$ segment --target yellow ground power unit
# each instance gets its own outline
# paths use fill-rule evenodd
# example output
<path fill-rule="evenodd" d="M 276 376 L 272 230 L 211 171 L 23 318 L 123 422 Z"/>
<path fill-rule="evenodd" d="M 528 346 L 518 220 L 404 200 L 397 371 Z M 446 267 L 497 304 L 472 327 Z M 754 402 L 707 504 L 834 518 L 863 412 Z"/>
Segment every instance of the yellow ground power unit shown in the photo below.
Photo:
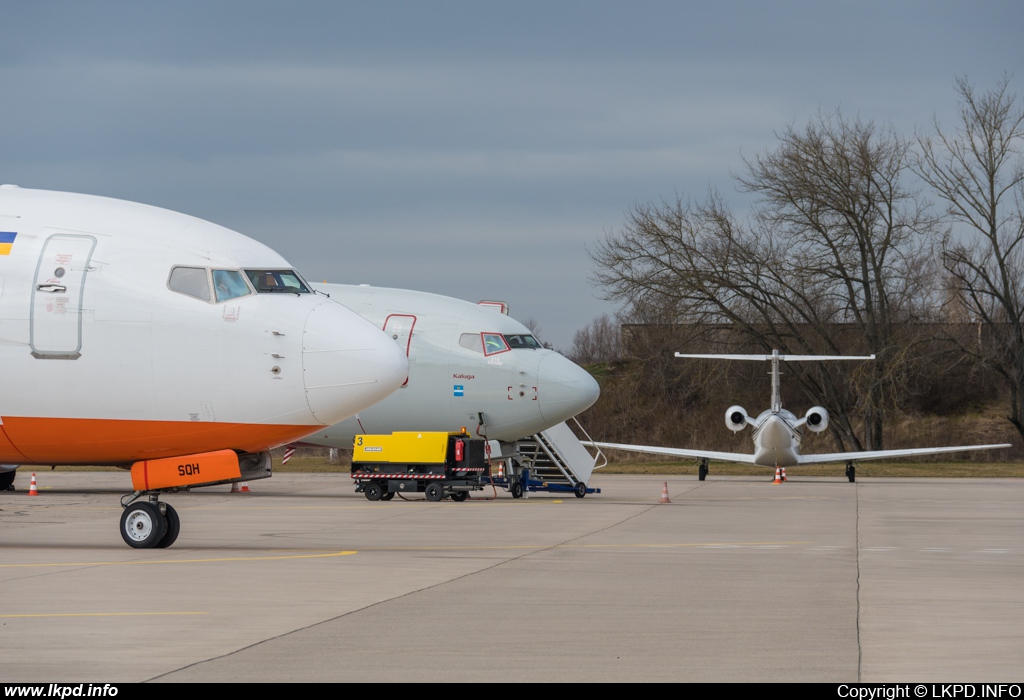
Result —
<path fill-rule="evenodd" d="M 436 432 L 396 432 L 389 435 L 356 435 L 354 439 L 351 475 L 356 485 L 356 491 L 364 494 L 370 501 L 389 500 L 400 493 L 424 493 L 427 500 L 436 502 L 449 497 L 454 501 L 465 501 L 471 491 L 482 489 L 485 483 L 489 483 L 490 473 L 484 439 L 472 439 L 465 430 L 458 433 Z"/>

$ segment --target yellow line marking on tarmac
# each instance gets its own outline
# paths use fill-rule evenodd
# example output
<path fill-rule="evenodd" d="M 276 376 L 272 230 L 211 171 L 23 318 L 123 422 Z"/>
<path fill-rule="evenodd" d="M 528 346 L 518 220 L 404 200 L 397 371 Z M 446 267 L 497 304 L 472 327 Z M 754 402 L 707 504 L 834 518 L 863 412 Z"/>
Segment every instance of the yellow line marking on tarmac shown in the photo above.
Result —
<path fill-rule="evenodd" d="M 722 542 L 688 543 L 636 543 L 614 544 L 541 544 L 501 545 L 468 545 L 413 547 L 366 547 L 358 550 L 362 552 L 436 551 L 507 550 L 540 549 L 612 549 L 635 548 L 728 548 L 805 545 L 814 544 L 814 541 L 776 541 L 772 542 Z"/>
<path fill-rule="evenodd" d="M 14 564 L 0 564 L 0 569 L 9 568 L 71 567 L 86 566 L 120 566 L 143 565 L 161 565 L 195 563 L 243 562 L 327 558 L 344 556 L 356 554 L 357 550 L 344 550 L 346 551 L 312 554 L 263 556 L 257 557 L 232 557 L 196 559 L 121 561 L 74 562 L 58 563 Z"/>
<path fill-rule="evenodd" d="M 169 616 L 192 615 L 207 615 L 207 612 L 200 612 L 185 611 L 181 612 L 143 612 L 111 613 L 49 613 L 27 614 L 0 614 L 0 618 L 10 619 L 11 618 L 43 618 L 54 617 L 58 618 L 77 617 L 125 617 L 148 616 Z"/>
<path fill-rule="evenodd" d="M 510 545 L 468 545 L 412 547 L 371 547 L 354 550 L 314 554 L 261 556 L 257 557 L 231 557 L 198 559 L 77 562 L 20 564 L 0 564 L 0 569 L 103 566 L 166 565 L 172 564 L 276 561 L 340 557 L 365 552 L 470 551 L 572 549 L 596 549 L 661 548 L 722 549 L 752 547 L 778 547 L 815 544 L 813 541 L 758 541 L 754 542 L 653 543 L 595 544 L 532 544 Z"/>

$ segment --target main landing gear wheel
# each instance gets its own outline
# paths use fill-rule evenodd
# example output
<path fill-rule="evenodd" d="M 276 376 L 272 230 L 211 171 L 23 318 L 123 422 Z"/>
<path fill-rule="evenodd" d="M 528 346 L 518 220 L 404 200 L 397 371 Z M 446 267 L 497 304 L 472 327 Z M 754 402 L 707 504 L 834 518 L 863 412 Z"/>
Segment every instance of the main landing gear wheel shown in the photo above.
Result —
<path fill-rule="evenodd" d="M 848 479 L 851 483 L 855 482 L 855 467 L 852 463 L 848 463 L 846 467 L 846 475 Z"/>
<path fill-rule="evenodd" d="M 167 520 L 160 512 L 158 507 L 151 503 L 142 501 L 133 504 L 125 508 L 121 516 L 120 529 L 122 537 L 127 544 L 134 548 L 151 548 L 157 546 L 167 532 Z"/>
<path fill-rule="evenodd" d="M 522 498 L 523 494 L 523 487 L 521 483 L 516 482 L 511 485 L 510 490 L 511 494 L 514 499 Z"/>
<path fill-rule="evenodd" d="M 574 487 L 573 490 L 577 498 L 585 498 L 587 491 L 587 487 L 585 483 L 581 482 L 577 482 Z"/>
<path fill-rule="evenodd" d="M 428 501 L 435 502 L 441 501 L 444 497 L 443 487 L 439 484 L 437 482 L 428 484 L 425 490 L 425 496 Z"/>
<path fill-rule="evenodd" d="M 451 499 L 456 502 L 461 502 L 466 501 L 469 495 L 468 491 L 453 491 L 450 495 Z"/>
<path fill-rule="evenodd" d="M 169 504 L 165 504 L 165 511 L 164 516 L 167 528 L 163 537 L 154 545 L 158 548 L 165 548 L 174 543 L 178 536 L 180 531 L 180 519 L 175 509 Z"/>
<path fill-rule="evenodd" d="M 16 470 L 11 470 L 9 471 L 0 472 L 0 491 L 13 490 L 12 487 L 15 480 Z"/>
<path fill-rule="evenodd" d="M 381 500 L 388 501 L 392 500 L 395 496 L 395 492 L 391 491 L 387 491 L 381 495 Z"/>
<path fill-rule="evenodd" d="M 698 477 L 699 481 L 705 481 L 709 471 L 708 466 L 706 461 L 702 461 L 699 466 L 698 473 Z"/>
<path fill-rule="evenodd" d="M 383 495 L 383 490 L 380 484 L 373 482 L 369 482 L 364 485 L 364 494 L 367 499 L 371 501 L 380 501 Z"/>

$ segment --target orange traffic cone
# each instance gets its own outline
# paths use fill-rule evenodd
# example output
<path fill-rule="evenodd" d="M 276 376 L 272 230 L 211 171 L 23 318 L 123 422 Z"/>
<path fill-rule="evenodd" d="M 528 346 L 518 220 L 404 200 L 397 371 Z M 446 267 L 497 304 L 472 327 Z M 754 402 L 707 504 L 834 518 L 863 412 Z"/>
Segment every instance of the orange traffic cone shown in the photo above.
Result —
<path fill-rule="evenodd" d="M 499 462 L 497 475 L 499 479 L 505 478 L 504 477 L 504 464 L 503 462 Z"/>
<path fill-rule="evenodd" d="M 246 493 L 250 492 L 250 490 L 247 482 L 242 482 L 241 485 L 240 491 L 244 493 Z"/>
<path fill-rule="evenodd" d="M 667 485 L 667 482 L 664 482 L 663 489 L 659 502 L 660 503 L 671 503 L 669 496 Z"/>
<path fill-rule="evenodd" d="M 38 496 L 36 477 L 36 473 L 32 473 L 31 477 L 30 486 L 29 490 L 27 495 L 32 496 Z"/>
<path fill-rule="evenodd" d="M 787 481 L 786 473 L 784 467 L 782 467 L 781 470 L 781 479 L 783 482 Z"/>
<path fill-rule="evenodd" d="M 241 492 L 240 483 L 236 481 L 237 482 L 232 482 L 230 493 L 237 493 Z"/>
<path fill-rule="evenodd" d="M 773 483 L 777 484 L 782 483 L 781 471 L 779 467 L 777 465 L 774 482 Z"/>

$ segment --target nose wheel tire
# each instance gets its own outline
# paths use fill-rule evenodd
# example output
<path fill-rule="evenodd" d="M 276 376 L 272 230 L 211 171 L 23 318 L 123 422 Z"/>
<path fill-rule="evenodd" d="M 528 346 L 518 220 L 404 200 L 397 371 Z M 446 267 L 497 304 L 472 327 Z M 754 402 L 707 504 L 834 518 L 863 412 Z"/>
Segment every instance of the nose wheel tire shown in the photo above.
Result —
<path fill-rule="evenodd" d="M 577 482 L 573 488 L 576 498 L 585 498 L 587 491 L 587 487 L 585 483 L 581 482 Z"/>
<path fill-rule="evenodd" d="M 442 486 L 436 483 L 429 483 L 425 490 L 425 496 L 428 501 L 435 502 L 441 501 L 444 497 L 444 492 Z"/>
<path fill-rule="evenodd" d="M 158 507 L 148 502 L 137 502 L 124 509 L 121 517 L 120 530 L 123 539 L 132 548 L 155 548 L 167 532 L 167 520 L 160 512 Z"/>
<path fill-rule="evenodd" d="M 164 535 L 155 546 L 158 548 L 165 548 L 174 543 L 178 536 L 180 531 L 180 519 L 175 509 L 169 504 L 165 504 L 165 511 L 164 516 L 166 520 L 167 529 Z"/>

